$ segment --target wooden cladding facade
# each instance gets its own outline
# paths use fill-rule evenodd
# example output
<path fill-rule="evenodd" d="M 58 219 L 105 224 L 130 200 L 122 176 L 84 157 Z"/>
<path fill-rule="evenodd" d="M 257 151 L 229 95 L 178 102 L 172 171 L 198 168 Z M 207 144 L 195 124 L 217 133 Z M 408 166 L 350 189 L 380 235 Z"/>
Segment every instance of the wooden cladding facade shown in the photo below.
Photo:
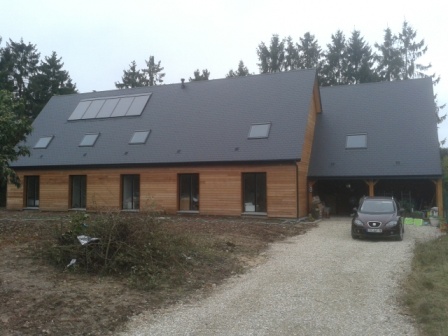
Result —
<path fill-rule="evenodd" d="M 310 96 L 308 117 L 305 134 L 300 134 L 305 138 L 301 149 L 302 157 L 296 161 L 255 164 L 239 164 L 211 165 L 132 168 L 70 169 L 60 169 L 18 170 L 17 172 L 21 180 L 26 182 L 28 176 L 38 176 L 39 190 L 38 209 L 45 211 L 64 211 L 72 208 L 71 176 L 85 176 L 86 181 L 85 200 L 86 210 L 93 210 L 102 208 L 119 209 L 123 208 L 122 189 L 122 175 L 139 175 L 139 200 L 140 209 L 155 206 L 160 210 L 173 214 L 180 210 L 179 197 L 179 174 L 197 174 L 199 178 L 199 208 L 198 213 L 206 215 L 223 215 L 238 216 L 246 212 L 243 200 L 243 173 L 264 173 L 266 177 L 266 191 L 262 201 L 266 203 L 266 216 L 271 217 L 282 217 L 295 218 L 307 216 L 309 212 L 308 189 L 308 169 L 311 153 L 317 114 L 321 112 L 320 95 L 316 80 Z M 7 197 L 7 208 L 11 210 L 19 210 L 27 207 L 26 185 L 19 188 L 8 184 Z"/>
<path fill-rule="evenodd" d="M 140 176 L 140 208 L 144 209 L 150 206 L 155 206 L 159 209 L 171 214 L 179 212 L 178 179 L 179 174 L 199 174 L 199 213 L 206 215 L 230 215 L 239 216 L 244 212 L 242 194 L 242 173 L 266 173 L 267 217 L 297 217 L 297 168 L 295 163 L 279 164 L 240 165 L 185 167 L 139 168 L 69 170 L 48 170 L 18 171 L 21 181 L 26 181 L 26 176 L 39 176 L 40 185 L 39 202 L 39 210 L 46 211 L 65 211 L 71 208 L 70 193 L 70 176 L 85 175 L 87 180 L 86 195 L 86 210 L 93 210 L 101 208 L 121 209 L 121 175 L 136 174 Z M 8 188 L 7 209 L 16 210 L 26 208 L 25 197 L 25 185 L 19 188 L 9 184 Z"/>

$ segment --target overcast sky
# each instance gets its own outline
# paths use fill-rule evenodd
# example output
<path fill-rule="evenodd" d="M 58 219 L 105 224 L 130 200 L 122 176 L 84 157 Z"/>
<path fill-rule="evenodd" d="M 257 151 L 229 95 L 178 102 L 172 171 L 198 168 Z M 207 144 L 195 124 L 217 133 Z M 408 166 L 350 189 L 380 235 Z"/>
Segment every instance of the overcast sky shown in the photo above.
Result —
<path fill-rule="evenodd" d="M 156 62 L 160 60 L 166 74 L 165 84 L 178 83 L 180 79 L 192 77 L 195 69 L 208 69 L 211 73 L 210 79 L 223 78 L 230 69 L 236 69 L 239 61 L 243 60 L 249 71 L 258 74 L 256 49 L 260 42 L 269 43 L 272 34 L 277 34 L 281 37 L 291 36 L 296 43 L 307 31 L 314 35 L 323 49 L 337 30 L 342 30 L 348 38 L 354 29 L 359 30 L 365 39 L 372 47 L 375 42 L 382 42 L 385 28 L 390 27 L 393 33 L 398 33 L 405 19 L 417 32 L 417 39 L 425 39 L 428 51 L 422 63 L 432 63 L 434 72 L 441 76 L 441 82 L 435 88 L 440 103 L 448 103 L 448 64 L 446 55 L 448 26 L 447 12 L 448 6 L 443 0 L 410 1 L 406 0 L 378 0 L 374 1 L 332 0 L 309 1 L 275 0 L 130 0 L 126 1 L 106 0 L 79 0 L 75 1 L 47 0 L 3 0 L 0 15 L 0 35 L 3 39 L 2 46 L 9 39 L 35 44 L 42 58 L 56 51 L 80 92 L 98 91 L 115 89 L 115 82 L 120 81 L 124 69 L 128 69 L 130 62 L 136 60 L 138 68 L 143 68 L 150 55 L 154 55 Z M 439 138 L 448 138 L 448 120 L 439 127 Z"/>

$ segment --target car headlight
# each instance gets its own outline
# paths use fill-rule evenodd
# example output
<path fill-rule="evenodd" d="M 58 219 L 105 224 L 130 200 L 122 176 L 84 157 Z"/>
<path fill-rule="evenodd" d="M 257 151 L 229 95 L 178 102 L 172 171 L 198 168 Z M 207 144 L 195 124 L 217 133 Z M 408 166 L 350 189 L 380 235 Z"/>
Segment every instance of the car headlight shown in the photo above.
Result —
<path fill-rule="evenodd" d="M 356 225 L 359 226 L 363 226 L 364 224 L 361 220 L 357 219 L 356 219 L 352 222 Z"/>
<path fill-rule="evenodd" d="M 389 222 L 388 222 L 385 227 L 389 227 L 387 228 L 393 227 L 397 225 L 398 221 L 394 220 Z"/>

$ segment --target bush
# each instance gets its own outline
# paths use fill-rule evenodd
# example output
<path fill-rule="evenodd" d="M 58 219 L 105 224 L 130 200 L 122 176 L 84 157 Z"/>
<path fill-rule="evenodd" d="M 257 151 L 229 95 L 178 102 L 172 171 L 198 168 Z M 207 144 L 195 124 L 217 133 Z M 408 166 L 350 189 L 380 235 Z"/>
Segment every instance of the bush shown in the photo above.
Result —
<path fill-rule="evenodd" d="M 154 214 L 150 213 L 144 214 L 123 213 L 114 211 L 89 215 L 85 213 L 77 213 L 71 216 L 71 220 L 67 223 L 62 223 L 56 233 L 55 242 L 45 249 L 45 256 L 54 265 L 60 268 L 95 274 L 124 276 L 129 278 L 136 287 L 150 289 L 176 282 L 188 283 L 188 275 L 195 271 L 196 266 L 211 260 L 215 261 L 220 256 L 214 253 L 212 248 L 203 242 L 199 243 L 189 235 L 174 234 L 165 229 Z M 86 236 L 94 239 L 83 245 L 79 241 L 78 236 Z M 72 266 L 67 266 L 73 258 L 77 260 Z M 179 277 L 179 271 L 184 274 Z"/>

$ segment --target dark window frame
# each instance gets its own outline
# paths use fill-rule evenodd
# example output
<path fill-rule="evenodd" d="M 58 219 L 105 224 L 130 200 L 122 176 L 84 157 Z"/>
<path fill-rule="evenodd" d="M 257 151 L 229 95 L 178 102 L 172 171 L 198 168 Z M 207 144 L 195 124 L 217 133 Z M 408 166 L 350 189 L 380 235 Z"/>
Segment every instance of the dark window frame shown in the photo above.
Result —
<path fill-rule="evenodd" d="M 71 209 L 86 209 L 87 201 L 87 175 L 70 175 L 70 201 L 69 205 Z M 76 190 L 80 191 L 79 195 L 75 195 Z M 75 206 L 76 201 L 80 206 Z M 75 188 L 75 182 L 78 188 Z"/>
<path fill-rule="evenodd" d="M 267 172 L 244 172 L 241 177 L 242 181 L 242 205 L 243 213 L 252 213 L 267 214 L 268 205 L 267 198 Z M 254 190 L 249 191 L 253 197 L 248 194 L 248 178 L 254 178 L 253 182 Z M 249 205 L 249 200 L 253 201 Z M 260 183 L 263 183 L 263 186 L 260 186 Z"/>
<path fill-rule="evenodd" d="M 200 209 L 200 204 L 199 200 L 200 194 L 200 180 L 199 173 L 179 173 L 178 176 L 178 207 L 179 211 L 189 211 L 198 212 Z M 189 186 L 186 191 L 183 188 L 184 183 L 182 182 L 187 182 L 184 184 Z M 185 206 L 188 202 L 188 208 L 185 208 Z"/>
<path fill-rule="evenodd" d="M 24 185 L 25 191 L 24 204 L 26 208 L 39 208 L 40 206 L 40 176 L 35 175 L 31 175 L 29 176 L 25 176 L 25 187 Z"/>
<path fill-rule="evenodd" d="M 121 210 L 140 210 L 140 174 L 122 174 L 121 177 Z M 131 179 L 131 181 L 127 181 L 127 179 Z M 129 186 L 128 182 L 132 183 Z M 129 194 L 130 196 L 126 195 Z M 130 190 L 127 189 L 130 188 Z"/>

